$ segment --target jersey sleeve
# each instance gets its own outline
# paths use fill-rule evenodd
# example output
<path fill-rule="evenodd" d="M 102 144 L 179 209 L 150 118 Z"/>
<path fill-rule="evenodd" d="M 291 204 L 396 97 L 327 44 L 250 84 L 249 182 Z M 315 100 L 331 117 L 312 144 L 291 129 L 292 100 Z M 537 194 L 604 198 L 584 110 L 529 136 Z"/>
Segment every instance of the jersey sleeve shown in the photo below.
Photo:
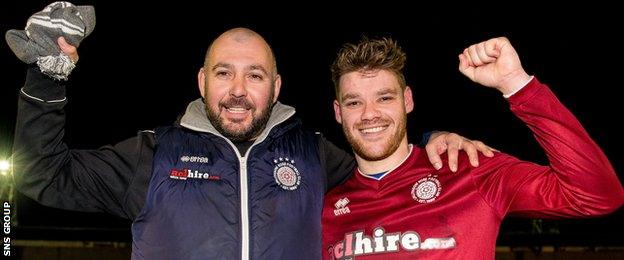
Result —
<path fill-rule="evenodd" d="M 591 138 L 571 112 L 561 104 L 548 87 L 534 78 L 530 83 L 517 93 L 508 99 L 513 113 L 526 123 L 545 152 L 549 161 L 548 167 L 520 160 L 510 156 L 500 154 L 480 167 L 475 168 L 473 177 L 477 188 L 485 200 L 489 202 L 501 217 L 507 214 L 519 215 L 531 217 L 582 217 L 603 215 L 615 211 L 624 203 L 624 190 L 611 164 L 603 152 Z"/>

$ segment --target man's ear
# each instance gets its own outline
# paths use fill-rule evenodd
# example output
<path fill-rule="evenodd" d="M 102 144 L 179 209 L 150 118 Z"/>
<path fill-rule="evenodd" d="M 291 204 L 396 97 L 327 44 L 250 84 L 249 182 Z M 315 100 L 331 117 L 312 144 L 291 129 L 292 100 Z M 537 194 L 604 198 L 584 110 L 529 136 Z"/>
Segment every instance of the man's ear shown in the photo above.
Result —
<path fill-rule="evenodd" d="M 205 93 L 206 77 L 204 68 L 202 66 L 199 71 L 197 77 L 199 90 L 202 97 L 205 98 Z"/>
<path fill-rule="evenodd" d="M 333 105 L 335 114 L 335 118 L 338 123 L 341 124 L 342 124 L 341 110 L 339 102 L 336 100 L 334 100 Z"/>
<path fill-rule="evenodd" d="M 273 92 L 274 90 L 274 96 L 272 101 L 274 104 L 277 100 L 278 99 L 281 88 L 282 81 L 281 80 L 281 76 L 278 74 L 276 74 L 276 76 L 274 80 L 274 87 Z"/>
<path fill-rule="evenodd" d="M 405 109 L 406 113 L 411 113 L 409 112 L 413 111 L 414 106 L 411 88 L 408 86 L 407 85 L 405 89 L 403 92 L 404 101 L 405 105 Z"/>

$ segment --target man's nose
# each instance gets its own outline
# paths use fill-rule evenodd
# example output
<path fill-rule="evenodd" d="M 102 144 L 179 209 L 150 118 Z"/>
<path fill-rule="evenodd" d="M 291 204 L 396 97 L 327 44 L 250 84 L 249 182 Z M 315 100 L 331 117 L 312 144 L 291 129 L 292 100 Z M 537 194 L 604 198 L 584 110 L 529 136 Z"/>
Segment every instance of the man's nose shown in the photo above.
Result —
<path fill-rule="evenodd" d="M 232 87 L 230 89 L 230 95 L 236 97 L 243 97 L 247 95 L 245 80 L 243 77 L 238 77 L 234 79 Z"/>
<path fill-rule="evenodd" d="M 364 120 L 372 120 L 377 118 L 380 117 L 380 113 L 377 107 L 374 103 L 370 102 L 366 103 L 365 102 L 364 107 L 362 113 L 361 119 Z"/>

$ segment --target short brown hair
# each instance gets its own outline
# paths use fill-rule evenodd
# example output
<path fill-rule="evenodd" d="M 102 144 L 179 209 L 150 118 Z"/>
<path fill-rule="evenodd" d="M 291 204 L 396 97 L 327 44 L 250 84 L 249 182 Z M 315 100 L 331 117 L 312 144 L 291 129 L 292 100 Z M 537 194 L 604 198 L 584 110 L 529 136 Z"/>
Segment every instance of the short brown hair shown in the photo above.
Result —
<path fill-rule="evenodd" d="M 396 75 L 402 90 L 406 85 L 405 78 L 403 74 L 403 70 L 406 60 L 406 55 L 396 41 L 390 38 L 370 39 L 364 36 L 357 45 L 349 43 L 343 45 L 331 67 L 332 79 L 334 84 L 336 97 L 338 98 L 339 92 L 339 85 L 340 77 L 345 74 L 356 71 L 367 71 L 383 69 L 392 72 Z"/>

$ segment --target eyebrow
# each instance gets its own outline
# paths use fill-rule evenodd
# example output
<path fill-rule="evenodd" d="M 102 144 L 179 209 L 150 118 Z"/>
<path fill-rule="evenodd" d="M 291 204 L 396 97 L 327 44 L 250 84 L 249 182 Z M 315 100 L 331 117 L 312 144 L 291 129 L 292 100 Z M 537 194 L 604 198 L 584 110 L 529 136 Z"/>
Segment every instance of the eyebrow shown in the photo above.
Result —
<path fill-rule="evenodd" d="M 351 93 L 347 93 L 345 94 L 341 97 L 341 101 L 343 102 L 349 99 L 354 99 L 359 97 L 361 95 L 357 94 Z"/>
<path fill-rule="evenodd" d="M 262 71 L 265 75 L 268 75 L 269 74 L 267 70 L 261 65 L 257 64 L 253 64 L 248 67 L 250 71 L 251 70 L 258 70 Z"/>
<path fill-rule="evenodd" d="M 383 89 L 376 92 L 376 93 L 378 96 L 382 95 L 391 94 L 395 95 L 398 94 L 397 90 L 393 88 L 385 88 L 387 89 Z"/>
<path fill-rule="evenodd" d="M 247 70 L 251 71 L 252 70 L 258 70 L 267 75 L 269 74 L 265 68 L 261 65 L 257 64 L 252 64 L 247 67 Z M 213 71 L 219 68 L 234 69 L 234 67 L 232 64 L 226 63 L 216 63 L 212 68 Z"/>
<path fill-rule="evenodd" d="M 386 88 L 376 92 L 376 95 L 378 96 L 387 95 L 385 94 L 397 95 L 398 93 L 396 89 L 392 88 Z M 350 99 L 354 99 L 360 97 L 360 95 L 355 93 L 346 93 L 341 97 L 341 101 L 343 102 L 346 100 Z"/>
<path fill-rule="evenodd" d="M 212 71 L 217 70 L 215 69 L 220 68 L 233 69 L 233 65 L 226 63 L 219 63 L 215 64 L 212 68 Z"/>

